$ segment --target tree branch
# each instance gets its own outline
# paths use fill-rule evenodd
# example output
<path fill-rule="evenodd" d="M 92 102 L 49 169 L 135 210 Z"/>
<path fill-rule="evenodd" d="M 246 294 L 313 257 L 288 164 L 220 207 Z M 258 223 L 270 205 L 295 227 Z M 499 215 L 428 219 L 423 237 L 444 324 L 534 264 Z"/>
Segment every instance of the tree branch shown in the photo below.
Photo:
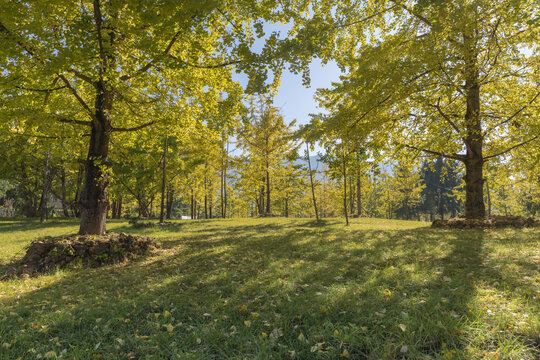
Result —
<path fill-rule="evenodd" d="M 17 45 L 21 46 L 28 54 L 42 63 L 46 62 L 31 48 L 23 42 L 22 41 L 17 39 L 15 35 L 0 22 L 0 32 L 4 32 L 5 33 L 9 36 L 15 41 Z"/>
<path fill-rule="evenodd" d="M 80 79 L 92 85 L 93 86 L 95 86 L 95 84 L 91 77 L 88 76 L 84 74 L 77 70 L 73 69 L 68 69 L 67 71 L 73 74 Z"/>
<path fill-rule="evenodd" d="M 402 8 L 410 14 L 418 19 L 431 28 L 432 27 L 432 23 L 426 18 L 421 15 L 414 12 L 410 9 L 404 4 L 398 4 L 398 1 L 396 0 L 390 0 L 397 5 L 401 6 Z"/>
<path fill-rule="evenodd" d="M 432 155 L 435 155 L 443 157 L 460 161 L 465 161 L 466 157 L 465 155 L 455 154 L 447 154 L 431 150 L 418 148 L 414 146 L 410 145 L 404 144 L 405 147 L 415 150 L 425 152 Z"/>
<path fill-rule="evenodd" d="M 107 65 L 108 60 L 104 49 L 102 33 L 102 15 L 100 5 L 100 0 L 94 0 L 93 5 L 93 15 L 96 27 L 96 29 L 98 44 L 100 60 L 101 60 L 100 75 L 103 73 L 103 69 L 108 66 Z"/>
<path fill-rule="evenodd" d="M 47 89 L 43 89 L 29 88 L 22 86 L 15 85 L 14 87 L 21 90 L 31 91 L 40 92 L 44 92 L 48 93 L 59 90 L 67 88 L 67 86 L 63 86 L 54 88 Z"/>
<path fill-rule="evenodd" d="M 369 20 L 379 15 L 381 15 L 396 8 L 398 6 L 396 3 L 396 5 L 366 17 L 359 20 L 344 24 L 340 24 L 333 27 L 339 29 L 344 28 L 342 27 L 347 27 L 355 25 Z"/>
<path fill-rule="evenodd" d="M 156 59 L 153 59 L 146 64 L 140 68 L 134 73 L 130 75 L 124 75 L 120 77 L 120 80 L 124 80 L 122 81 L 128 80 L 139 74 L 144 73 L 148 70 L 153 66 Z M 170 50 L 177 40 L 181 32 L 182 31 L 177 31 L 169 42 L 162 55 L 160 56 L 165 56 L 169 54 Z"/>
<path fill-rule="evenodd" d="M 233 60 L 221 63 L 215 64 L 195 64 L 189 63 L 172 55 L 168 55 L 177 61 L 178 61 L 187 66 L 196 68 L 205 69 L 214 69 L 224 67 L 231 65 L 233 65 L 243 62 L 240 60 Z"/>
<path fill-rule="evenodd" d="M 92 122 L 88 121 L 78 120 L 70 119 L 60 118 L 55 120 L 64 123 L 69 123 L 81 125 L 87 126 L 91 126 L 92 124 Z"/>
<path fill-rule="evenodd" d="M 385 102 L 389 100 L 391 97 L 391 95 L 388 95 L 388 96 L 378 102 L 365 112 L 358 118 L 356 120 L 352 126 L 350 126 L 349 131 L 348 129 L 347 135 L 355 128 L 358 123 L 370 113 Z"/>
<path fill-rule="evenodd" d="M 459 135 L 460 133 L 460 131 L 456 124 L 452 121 L 448 115 L 443 112 L 440 106 L 440 98 L 438 98 L 437 103 L 436 105 L 428 105 L 435 108 L 436 108 L 439 113 L 453 128 Z"/>
<path fill-rule="evenodd" d="M 116 132 L 125 132 L 136 131 L 144 128 L 154 124 L 157 121 L 152 121 L 135 127 L 127 128 L 112 128 L 111 131 Z"/>
<path fill-rule="evenodd" d="M 528 103 L 524 105 L 512 115 L 510 117 L 503 121 L 493 126 L 488 128 L 484 133 L 485 134 L 494 129 L 511 121 L 524 110 L 530 106 L 540 95 L 540 90 Z"/>
<path fill-rule="evenodd" d="M 486 161 L 492 158 L 494 158 L 507 153 L 514 149 L 524 145 L 538 139 L 538 136 L 534 136 L 534 137 L 525 141 L 515 145 L 505 150 L 495 154 L 487 156 L 484 157 L 483 160 Z"/>
<path fill-rule="evenodd" d="M 95 116 L 91 109 L 90 108 L 82 98 L 72 86 L 65 76 L 59 73 L 59 77 L 71 91 L 74 96 L 81 105 L 88 113 L 92 119 L 93 120 L 95 120 Z"/>

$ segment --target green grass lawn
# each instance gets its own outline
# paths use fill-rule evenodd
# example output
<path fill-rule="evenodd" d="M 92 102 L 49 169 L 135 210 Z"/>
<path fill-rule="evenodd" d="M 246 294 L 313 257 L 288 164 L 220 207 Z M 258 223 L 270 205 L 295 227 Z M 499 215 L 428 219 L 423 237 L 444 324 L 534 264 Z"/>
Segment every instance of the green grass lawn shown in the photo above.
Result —
<path fill-rule="evenodd" d="M 538 359 L 540 355 L 540 230 L 447 231 L 430 229 L 427 223 L 353 218 L 350 228 L 337 220 L 330 220 L 319 226 L 310 220 L 269 218 L 261 219 L 183 221 L 174 226 L 136 230 L 124 222 L 109 222 L 108 230 L 153 236 L 163 245 L 160 254 L 130 263 L 91 269 L 63 270 L 26 280 L 12 279 L 0 281 L 0 359 L 62 358 L 67 359 L 292 359 Z M 23 255 L 25 246 L 38 237 L 74 233 L 78 228 L 74 220 L 55 220 L 42 225 L 35 221 L 0 220 L 0 270 L 5 271 L 6 264 Z"/>

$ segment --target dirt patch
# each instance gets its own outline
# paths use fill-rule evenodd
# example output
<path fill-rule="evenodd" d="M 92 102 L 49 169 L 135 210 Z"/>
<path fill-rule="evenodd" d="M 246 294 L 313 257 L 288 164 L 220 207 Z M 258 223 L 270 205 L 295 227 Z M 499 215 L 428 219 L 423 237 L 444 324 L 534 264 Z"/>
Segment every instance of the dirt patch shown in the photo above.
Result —
<path fill-rule="evenodd" d="M 487 229 L 511 227 L 515 228 L 536 227 L 540 227 L 540 220 L 531 217 L 511 216 L 501 216 L 493 215 L 482 219 L 473 219 L 457 218 L 446 220 L 435 220 L 432 224 L 432 228 L 455 229 Z"/>
<path fill-rule="evenodd" d="M 9 270 L 7 276 L 15 275 L 25 278 L 56 268 L 65 268 L 73 265 L 98 266 L 126 261 L 154 252 L 158 246 L 150 237 L 136 236 L 123 233 L 108 233 L 102 236 L 90 235 L 73 235 L 66 237 L 46 237 L 32 242 L 22 260 Z"/>

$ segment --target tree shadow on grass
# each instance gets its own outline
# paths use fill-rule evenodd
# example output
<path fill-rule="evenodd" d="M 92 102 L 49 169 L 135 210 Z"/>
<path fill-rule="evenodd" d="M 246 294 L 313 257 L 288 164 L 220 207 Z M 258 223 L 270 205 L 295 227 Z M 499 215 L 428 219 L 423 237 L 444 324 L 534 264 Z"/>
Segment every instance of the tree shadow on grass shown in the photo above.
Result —
<path fill-rule="evenodd" d="M 194 229 L 178 242 L 170 241 L 163 254 L 140 262 L 95 269 L 70 271 L 56 282 L 5 301 L 0 316 L 6 319 L 0 327 L 0 335 L 10 347 L 0 349 L 7 357 L 29 356 L 32 348 L 39 352 L 67 350 L 67 356 L 79 358 L 143 358 L 171 358 L 179 354 L 181 358 L 213 359 L 224 358 L 289 358 L 292 350 L 298 358 L 338 358 L 346 348 L 351 358 L 399 358 L 446 357 L 465 352 L 469 322 L 473 318 L 471 302 L 475 294 L 475 280 L 481 275 L 483 232 L 471 233 L 463 237 L 450 232 L 425 230 L 379 231 L 302 227 L 285 223 L 262 227 L 258 224 L 226 227 L 222 229 Z"/>

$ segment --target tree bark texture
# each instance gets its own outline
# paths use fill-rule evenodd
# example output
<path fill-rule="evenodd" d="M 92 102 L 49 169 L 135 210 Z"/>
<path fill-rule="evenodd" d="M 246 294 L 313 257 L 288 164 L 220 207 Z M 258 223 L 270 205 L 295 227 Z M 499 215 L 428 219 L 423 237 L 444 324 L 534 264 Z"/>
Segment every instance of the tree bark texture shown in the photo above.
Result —
<path fill-rule="evenodd" d="M 89 234 L 102 235 L 106 229 L 106 217 L 109 205 L 107 196 L 108 176 L 108 155 L 110 139 L 110 135 L 112 130 L 110 119 L 110 114 L 112 106 L 112 95 L 108 92 L 104 91 L 104 85 L 98 82 L 96 85 L 98 91 L 95 102 L 95 118 L 91 125 L 91 132 L 88 155 L 85 165 L 85 172 L 84 187 L 79 201 L 81 213 L 81 217 L 79 234 Z"/>

